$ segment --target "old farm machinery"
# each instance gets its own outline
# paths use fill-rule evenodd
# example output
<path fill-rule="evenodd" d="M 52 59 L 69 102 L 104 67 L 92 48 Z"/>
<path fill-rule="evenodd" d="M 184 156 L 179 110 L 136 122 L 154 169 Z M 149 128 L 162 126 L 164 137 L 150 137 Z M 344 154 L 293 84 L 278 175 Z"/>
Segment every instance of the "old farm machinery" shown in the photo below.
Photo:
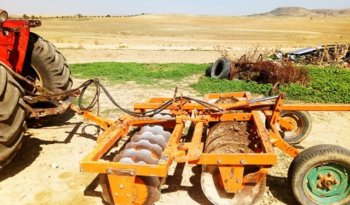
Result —
<path fill-rule="evenodd" d="M 232 93 L 207 94 L 203 100 L 194 99 L 189 97 L 153 98 L 144 103 L 138 103 L 134 105 L 134 111 L 120 117 L 116 120 L 105 120 L 87 111 L 79 111 L 84 117 L 93 121 L 102 127 L 104 131 L 97 139 L 97 145 L 81 162 L 81 171 L 99 173 L 103 199 L 108 203 L 125 205 L 138 204 L 154 204 L 160 197 L 160 186 L 164 183 L 168 173 L 169 167 L 173 162 L 194 165 L 202 165 L 201 182 L 201 187 L 205 195 L 211 203 L 220 205 L 251 204 L 258 202 L 265 190 L 266 176 L 269 170 L 277 161 L 277 156 L 274 150 L 274 146 L 294 159 L 290 167 L 288 175 L 295 198 L 301 204 L 346 204 L 350 202 L 350 151 L 336 145 L 323 145 L 312 147 L 301 152 L 283 140 L 283 133 L 294 130 L 296 134 L 306 135 L 304 124 L 290 113 L 296 113 L 303 111 L 350 111 L 350 105 L 332 104 L 284 104 L 284 95 L 255 99 L 247 92 Z"/>
<path fill-rule="evenodd" d="M 6 11 L 0 9 L 0 169 L 9 163 L 20 147 L 27 126 L 26 122 L 28 118 L 37 118 L 65 113 L 71 102 L 68 95 L 64 94 L 62 92 L 69 90 L 72 86 L 72 80 L 70 76 L 70 69 L 65 58 L 56 48 L 53 44 L 36 34 L 31 32 L 30 29 L 41 25 L 40 20 L 13 19 L 9 18 Z M 52 95 L 59 92 L 62 94 L 58 95 Z"/>

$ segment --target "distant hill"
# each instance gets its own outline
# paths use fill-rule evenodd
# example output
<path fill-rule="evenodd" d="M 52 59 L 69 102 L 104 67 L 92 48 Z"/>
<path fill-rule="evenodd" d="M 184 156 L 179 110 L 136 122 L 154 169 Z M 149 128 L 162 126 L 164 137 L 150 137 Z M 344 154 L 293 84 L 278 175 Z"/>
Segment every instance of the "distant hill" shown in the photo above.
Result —
<path fill-rule="evenodd" d="M 311 10 L 301 7 L 279 7 L 269 12 L 265 13 L 250 15 L 253 16 L 289 16 L 293 17 L 318 16 L 350 16 L 350 8 L 344 9 L 317 9 Z"/>

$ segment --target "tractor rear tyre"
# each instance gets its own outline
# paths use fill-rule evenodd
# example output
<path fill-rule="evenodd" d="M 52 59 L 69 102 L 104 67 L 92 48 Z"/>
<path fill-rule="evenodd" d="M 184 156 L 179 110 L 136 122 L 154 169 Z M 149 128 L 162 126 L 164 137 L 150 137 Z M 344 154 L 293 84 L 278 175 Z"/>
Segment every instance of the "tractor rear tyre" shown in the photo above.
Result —
<path fill-rule="evenodd" d="M 317 205 L 324 205 L 335 204 L 339 205 L 344 204 L 350 204 L 350 157 L 350 151 L 342 147 L 334 145 L 318 145 L 307 149 L 302 152 L 295 158 L 290 166 L 288 173 L 288 177 L 291 183 L 292 190 L 296 199 L 300 204 Z"/>
<path fill-rule="evenodd" d="M 26 124 L 25 120 L 26 116 L 26 112 L 23 106 L 24 104 L 22 98 L 23 94 L 23 90 L 17 82 L 7 71 L 5 67 L 0 66 L 0 169 L 10 162 L 13 157 L 19 148 L 20 148 L 23 136 L 26 129 Z"/>
<path fill-rule="evenodd" d="M 34 33 L 30 33 L 28 44 L 26 57 L 25 62 L 25 67 L 22 73 L 23 76 L 29 76 L 34 79 L 39 81 L 42 86 L 51 91 L 55 93 L 65 91 L 71 89 L 72 85 L 71 73 L 68 65 L 64 56 L 57 50 L 53 44 Z"/>

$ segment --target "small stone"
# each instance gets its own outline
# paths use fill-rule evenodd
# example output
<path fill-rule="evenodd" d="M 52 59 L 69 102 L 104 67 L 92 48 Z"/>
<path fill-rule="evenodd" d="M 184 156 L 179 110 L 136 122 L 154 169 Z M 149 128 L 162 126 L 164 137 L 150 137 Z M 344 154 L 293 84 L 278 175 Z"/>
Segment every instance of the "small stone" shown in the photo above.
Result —
<path fill-rule="evenodd" d="M 50 167 L 55 169 L 59 168 L 59 165 L 54 163 L 49 166 L 52 166 Z"/>

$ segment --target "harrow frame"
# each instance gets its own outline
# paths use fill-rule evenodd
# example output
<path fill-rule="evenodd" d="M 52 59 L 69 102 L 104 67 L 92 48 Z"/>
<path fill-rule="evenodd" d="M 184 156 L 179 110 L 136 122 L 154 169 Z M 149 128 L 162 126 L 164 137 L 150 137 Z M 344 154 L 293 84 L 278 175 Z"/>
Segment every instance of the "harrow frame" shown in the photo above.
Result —
<path fill-rule="evenodd" d="M 268 171 L 277 161 L 277 156 L 274 152 L 273 147 L 277 147 L 283 152 L 294 158 L 299 154 L 299 150 L 283 140 L 277 127 L 278 124 L 288 130 L 293 129 L 292 125 L 280 117 L 281 111 L 350 111 L 350 105 L 340 104 L 284 104 L 284 95 L 274 98 L 252 99 L 250 92 L 238 92 L 234 93 L 227 93 L 207 94 L 204 99 L 208 101 L 214 99 L 232 97 L 239 100 L 236 103 L 215 104 L 223 109 L 215 113 L 200 104 L 186 100 L 175 102 L 167 108 L 175 117 L 167 119 L 161 119 L 145 117 L 135 117 L 128 115 L 123 115 L 117 121 L 103 119 L 86 110 L 82 112 L 83 116 L 101 126 L 105 130 L 97 139 L 97 146 L 80 162 L 81 171 L 88 172 L 107 174 L 112 198 L 115 204 L 133 204 L 133 193 L 136 176 L 156 176 L 164 179 L 168 174 L 168 170 L 172 162 L 185 163 L 196 165 L 214 165 L 218 166 L 225 191 L 229 193 L 237 193 L 241 191 L 245 184 L 254 183 L 265 178 Z M 173 128 L 171 136 L 157 165 L 128 164 L 101 160 L 120 139 L 126 136 L 131 127 L 137 127 L 153 124 L 161 125 L 167 128 Z M 257 153 L 203 153 L 204 146 L 202 139 L 204 129 L 210 122 L 235 121 L 251 121 L 256 130 L 261 147 L 261 151 Z M 152 98 L 144 103 L 138 103 L 134 105 L 134 110 L 139 112 L 157 108 L 164 102 L 173 98 Z M 194 131 L 190 142 L 180 142 L 187 120 L 194 124 Z M 259 165 L 260 171 L 243 176 L 244 168 L 248 165 Z M 266 122 L 271 126 L 267 129 L 261 117 L 262 112 L 266 118 Z M 245 112 L 233 112 L 236 110 L 242 110 Z"/>

